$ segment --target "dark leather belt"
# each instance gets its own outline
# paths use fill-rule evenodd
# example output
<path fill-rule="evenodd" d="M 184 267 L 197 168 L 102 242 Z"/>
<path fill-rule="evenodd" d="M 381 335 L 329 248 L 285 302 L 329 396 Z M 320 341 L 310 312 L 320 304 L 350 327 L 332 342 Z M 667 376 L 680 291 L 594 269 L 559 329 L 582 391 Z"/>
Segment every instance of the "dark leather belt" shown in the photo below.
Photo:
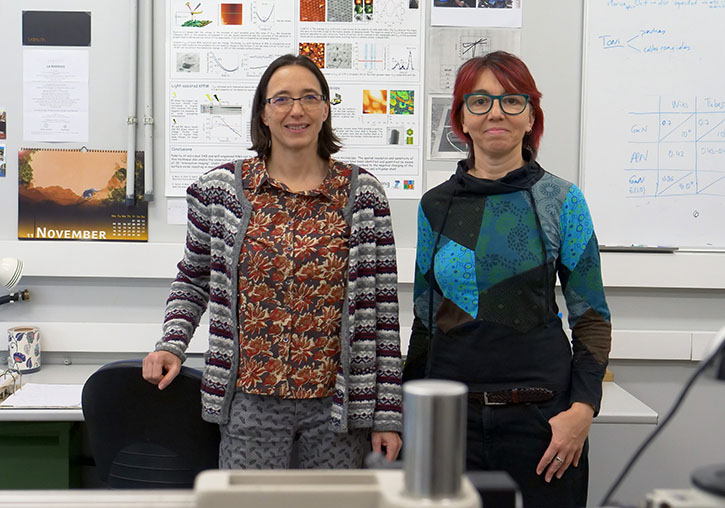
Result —
<path fill-rule="evenodd" d="M 543 402 L 550 400 L 554 397 L 554 392 L 550 389 L 534 387 L 527 387 L 485 392 L 469 392 L 468 397 L 469 399 L 489 406 L 498 405 L 521 404 Z"/>

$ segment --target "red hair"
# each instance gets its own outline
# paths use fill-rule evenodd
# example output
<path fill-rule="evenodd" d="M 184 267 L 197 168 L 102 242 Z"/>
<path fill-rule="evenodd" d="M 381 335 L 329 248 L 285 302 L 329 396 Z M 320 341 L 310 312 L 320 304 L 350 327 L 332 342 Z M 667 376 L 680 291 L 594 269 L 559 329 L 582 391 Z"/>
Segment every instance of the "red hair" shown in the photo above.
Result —
<path fill-rule="evenodd" d="M 474 162 L 472 140 L 469 135 L 463 132 L 462 119 L 464 104 L 464 95 L 471 92 L 481 72 L 485 69 L 490 69 L 506 91 L 510 93 L 521 93 L 529 95 L 534 114 L 534 123 L 530 133 L 525 134 L 523 140 L 523 149 L 531 151 L 532 159 L 536 157 L 540 140 L 544 130 L 544 115 L 540 105 L 542 94 L 537 88 L 533 77 L 524 62 L 515 55 L 502 51 L 495 51 L 481 57 L 474 57 L 463 64 L 458 70 L 454 87 L 454 91 L 450 117 L 452 129 L 458 137 L 469 146 L 469 161 Z"/>

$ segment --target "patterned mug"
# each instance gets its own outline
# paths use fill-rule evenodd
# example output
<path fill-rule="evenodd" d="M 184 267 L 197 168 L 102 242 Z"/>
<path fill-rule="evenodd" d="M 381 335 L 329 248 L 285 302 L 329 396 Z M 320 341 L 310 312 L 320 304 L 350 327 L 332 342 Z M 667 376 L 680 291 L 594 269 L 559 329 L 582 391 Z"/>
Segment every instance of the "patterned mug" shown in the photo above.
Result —
<path fill-rule="evenodd" d="M 8 354 L 9 352 L 8 363 L 10 368 L 18 370 L 23 373 L 30 373 L 38 371 L 41 366 L 40 335 L 40 330 L 36 327 L 20 326 L 8 329 Z"/>

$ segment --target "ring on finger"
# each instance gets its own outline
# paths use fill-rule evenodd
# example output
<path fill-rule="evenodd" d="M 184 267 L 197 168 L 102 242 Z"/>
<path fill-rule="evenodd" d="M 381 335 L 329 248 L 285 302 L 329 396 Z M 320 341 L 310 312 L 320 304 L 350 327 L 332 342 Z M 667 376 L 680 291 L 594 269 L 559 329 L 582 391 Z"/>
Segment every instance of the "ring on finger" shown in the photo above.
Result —
<path fill-rule="evenodd" d="M 565 462 L 564 459 L 563 459 L 557 455 L 554 458 L 559 464 L 563 464 Z"/>

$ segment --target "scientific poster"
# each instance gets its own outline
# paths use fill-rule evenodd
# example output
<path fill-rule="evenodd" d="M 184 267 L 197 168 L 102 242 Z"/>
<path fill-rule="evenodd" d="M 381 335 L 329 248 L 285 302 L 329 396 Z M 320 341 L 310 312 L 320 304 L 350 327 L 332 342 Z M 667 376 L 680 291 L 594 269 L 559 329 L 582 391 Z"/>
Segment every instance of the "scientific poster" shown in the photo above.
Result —
<path fill-rule="evenodd" d="M 169 17 L 167 87 L 168 110 L 166 196 L 183 196 L 187 187 L 201 174 L 219 164 L 251 155 L 250 120 L 252 98 L 261 74 L 274 59 L 287 53 L 308 55 L 320 68 L 331 86 L 331 112 L 334 131 L 343 143 L 343 150 L 334 157 L 347 162 L 356 163 L 373 172 L 388 190 L 389 198 L 419 198 L 422 190 L 423 72 L 423 12 L 411 0 L 301 0 L 278 2 L 259 0 L 236 2 L 167 0 L 167 12 Z"/>

